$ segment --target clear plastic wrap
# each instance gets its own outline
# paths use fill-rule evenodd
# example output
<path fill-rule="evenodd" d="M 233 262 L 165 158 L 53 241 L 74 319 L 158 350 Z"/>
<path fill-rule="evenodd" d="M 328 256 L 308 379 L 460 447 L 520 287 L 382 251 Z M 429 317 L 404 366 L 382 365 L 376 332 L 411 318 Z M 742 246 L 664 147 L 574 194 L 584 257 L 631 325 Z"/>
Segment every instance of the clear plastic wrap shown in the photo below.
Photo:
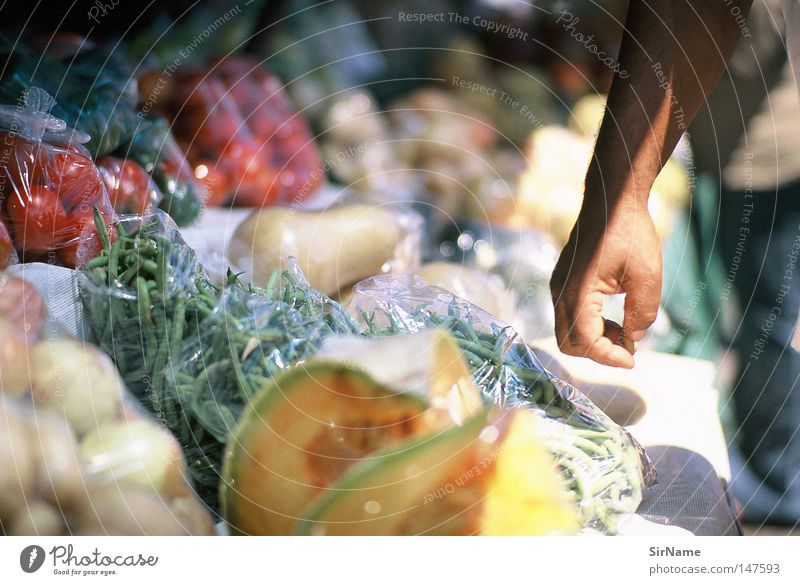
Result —
<path fill-rule="evenodd" d="M 32 87 L 23 95 L 23 106 L 0 106 L 0 138 L 5 146 L 0 166 L 0 206 L 8 218 L 15 245 L 23 261 L 46 259 L 52 262 L 57 257 L 64 264 L 72 268 L 77 264 L 76 251 L 82 240 L 97 239 L 93 218 L 94 209 L 98 210 L 108 222 L 115 220 L 115 214 L 101 177 L 87 150 L 81 145 L 89 137 L 67 127 L 65 122 L 49 114 L 54 104 L 53 98 L 43 90 Z"/>
<path fill-rule="evenodd" d="M 13 242 L 7 227 L 0 217 L 0 270 L 7 268 L 14 260 L 14 251 Z"/>
<path fill-rule="evenodd" d="M 169 408 L 172 403 L 165 401 L 165 371 L 170 362 L 178 355 L 183 338 L 194 334 L 201 320 L 216 306 L 217 292 L 209 283 L 203 269 L 190 247 L 186 245 L 172 220 L 162 211 L 156 210 L 149 216 L 125 218 L 117 224 L 120 238 L 83 266 L 79 288 L 90 326 L 99 344 L 114 360 L 127 386 L 161 420 L 171 429 L 180 421 L 180 415 Z"/>
<path fill-rule="evenodd" d="M 531 340 L 552 335 L 554 324 L 554 316 L 549 283 L 558 255 L 558 248 L 553 239 L 544 233 L 533 229 L 512 229 L 476 222 L 459 222 L 458 228 L 445 236 L 432 256 L 463 264 L 468 267 L 476 267 L 502 278 L 509 293 L 516 297 L 515 318 L 512 323 L 523 338 Z"/>
<path fill-rule="evenodd" d="M 444 326 L 452 332 L 469 364 L 478 387 L 488 402 L 503 407 L 525 407 L 539 413 L 546 442 L 577 500 L 585 525 L 613 533 L 621 514 L 634 513 L 641 501 L 644 488 L 655 481 L 655 470 L 643 450 L 634 439 L 577 390 L 549 373 L 511 327 L 442 288 L 428 286 L 414 275 L 384 275 L 368 279 L 356 285 L 350 307 L 361 319 L 368 335 L 386 335 L 419 331 L 431 327 Z"/>
<path fill-rule="evenodd" d="M 203 207 L 203 200 L 201 188 L 197 183 L 185 154 L 172 135 L 169 123 L 164 118 L 150 116 L 142 118 L 131 141 L 122 145 L 114 152 L 115 156 L 136 161 L 152 177 L 163 197 L 160 203 L 160 208 L 167 212 L 179 226 L 189 225 L 197 219 Z"/>
<path fill-rule="evenodd" d="M 325 337 L 338 334 L 354 334 L 359 330 L 350 315 L 337 303 L 310 287 L 295 264 L 291 261 L 286 271 L 273 273 L 265 289 L 247 288 L 232 279 L 224 289 L 217 308 L 201 322 L 195 334 L 186 337 L 170 376 L 168 398 L 175 402 L 174 409 L 184 412 L 183 424 L 176 432 L 192 464 L 192 473 L 203 499 L 215 509 L 224 447 L 243 409 L 255 393 L 271 378 L 279 372 L 304 361 L 316 352 Z"/>
<path fill-rule="evenodd" d="M 9 535 L 212 535 L 213 520 L 191 487 L 186 461 L 175 438 L 148 415 L 129 394 L 108 356 L 95 347 L 64 335 L 47 320 L 42 298 L 31 283 L 12 275 L 0 274 L 0 399 L 0 532 Z"/>
<path fill-rule="evenodd" d="M 111 204 L 118 214 L 143 216 L 153 207 L 158 206 L 163 197 L 155 183 L 139 164 L 132 160 L 106 156 L 95 161 L 106 187 Z"/>
<path fill-rule="evenodd" d="M 284 269 L 287 257 L 294 257 L 311 286 L 327 295 L 332 296 L 347 292 L 353 284 L 367 277 L 386 272 L 411 272 L 419 266 L 423 229 L 421 216 L 400 204 L 346 203 L 314 211 L 302 211 L 287 207 L 274 207 L 256 211 L 238 226 L 228 246 L 228 258 L 233 269 L 243 273 L 243 277 L 260 286 L 265 286 L 273 271 Z"/>

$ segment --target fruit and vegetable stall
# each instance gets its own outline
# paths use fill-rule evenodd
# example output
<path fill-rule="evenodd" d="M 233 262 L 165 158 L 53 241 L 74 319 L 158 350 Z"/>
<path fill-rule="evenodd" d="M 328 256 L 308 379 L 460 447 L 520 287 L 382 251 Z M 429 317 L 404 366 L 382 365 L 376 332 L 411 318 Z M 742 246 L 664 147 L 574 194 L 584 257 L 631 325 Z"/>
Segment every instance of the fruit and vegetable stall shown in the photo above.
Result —
<path fill-rule="evenodd" d="M 553 64 L 502 67 L 482 57 L 477 34 L 452 35 L 428 63 L 433 75 L 384 84 L 405 57 L 371 51 L 376 37 L 363 23 L 347 33 L 340 25 L 347 10 L 304 10 L 262 34 L 264 3 L 256 1 L 201 35 L 223 12 L 219 2 L 203 3 L 178 25 L 166 15 L 118 39 L 60 33 L 0 38 L 0 362 L 0 533 L 11 535 L 484 535 L 736 533 L 724 486 L 729 474 L 710 368 L 694 345 L 692 329 L 675 336 L 676 307 L 664 305 L 652 335 L 641 344 L 634 373 L 613 373 L 560 355 L 555 345 L 548 279 L 580 206 L 583 177 L 603 107 L 603 96 Z M 685 208 L 692 188 L 684 157 L 675 155 L 652 190 L 651 210 L 663 241 L 685 228 Z M 454 77 L 500 89 L 492 96 Z M 701 481 L 686 477 L 687 470 L 705 469 Z M 525 103 L 511 108 L 499 92 Z M 705 495 L 687 503 L 686 488 Z"/>

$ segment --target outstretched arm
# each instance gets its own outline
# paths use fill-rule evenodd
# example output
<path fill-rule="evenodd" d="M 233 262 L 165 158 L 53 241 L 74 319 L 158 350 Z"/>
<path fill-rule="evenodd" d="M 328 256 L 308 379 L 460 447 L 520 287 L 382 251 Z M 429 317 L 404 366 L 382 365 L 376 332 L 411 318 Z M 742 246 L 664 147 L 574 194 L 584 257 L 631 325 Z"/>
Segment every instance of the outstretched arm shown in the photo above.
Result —
<path fill-rule="evenodd" d="M 613 81 L 592 161 L 586 177 L 583 205 L 568 242 L 559 259 L 551 283 L 556 319 L 556 334 L 561 350 L 568 354 L 588 357 L 606 365 L 633 367 L 633 355 L 623 347 L 626 342 L 638 341 L 656 318 L 661 292 L 661 261 L 660 244 L 646 206 L 654 180 L 707 95 L 720 78 L 742 34 L 740 28 L 753 0 L 631 0 L 619 54 L 620 72 Z M 603 296 L 626 293 L 623 328 L 602 319 Z"/>

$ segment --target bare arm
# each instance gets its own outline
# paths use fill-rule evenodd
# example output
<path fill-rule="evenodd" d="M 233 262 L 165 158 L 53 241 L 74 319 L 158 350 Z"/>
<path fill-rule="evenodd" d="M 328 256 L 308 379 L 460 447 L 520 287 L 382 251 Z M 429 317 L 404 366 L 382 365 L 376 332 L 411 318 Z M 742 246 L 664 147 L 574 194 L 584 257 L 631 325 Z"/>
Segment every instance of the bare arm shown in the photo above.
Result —
<path fill-rule="evenodd" d="M 633 367 L 632 354 L 622 347 L 626 340 L 638 341 L 656 317 L 661 291 L 661 247 L 646 205 L 654 180 L 707 95 L 720 78 L 741 36 L 737 15 L 747 15 L 752 0 L 698 0 L 631 0 L 620 50 L 620 70 L 611 87 L 605 116 L 596 143 L 593 161 L 587 173 L 583 205 L 568 242 L 559 259 L 551 284 L 556 314 L 556 335 L 561 349 L 567 354 L 585 356 L 608 365 Z M 603 296 L 626 293 L 623 329 L 602 319 Z"/>

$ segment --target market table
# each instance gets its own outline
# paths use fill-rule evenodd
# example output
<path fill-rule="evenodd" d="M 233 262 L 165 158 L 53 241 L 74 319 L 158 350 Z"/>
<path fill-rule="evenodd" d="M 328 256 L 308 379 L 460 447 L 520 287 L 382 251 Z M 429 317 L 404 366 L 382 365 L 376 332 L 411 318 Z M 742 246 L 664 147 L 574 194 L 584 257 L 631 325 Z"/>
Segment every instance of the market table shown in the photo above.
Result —
<path fill-rule="evenodd" d="M 602 366 L 586 359 L 567 356 L 559 352 L 554 338 L 538 339 L 531 344 L 545 366 L 559 376 L 571 382 L 628 429 L 646 449 L 658 472 L 658 483 L 647 490 L 639 513 L 653 522 L 685 528 L 698 535 L 730 535 L 741 534 L 726 487 L 731 477 L 731 470 L 717 408 L 719 395 L 714 386 L 715 368 L 712 362 L 642 350 L 636 356 L 636 365 L 633 370 L 624 370 Z"/>

